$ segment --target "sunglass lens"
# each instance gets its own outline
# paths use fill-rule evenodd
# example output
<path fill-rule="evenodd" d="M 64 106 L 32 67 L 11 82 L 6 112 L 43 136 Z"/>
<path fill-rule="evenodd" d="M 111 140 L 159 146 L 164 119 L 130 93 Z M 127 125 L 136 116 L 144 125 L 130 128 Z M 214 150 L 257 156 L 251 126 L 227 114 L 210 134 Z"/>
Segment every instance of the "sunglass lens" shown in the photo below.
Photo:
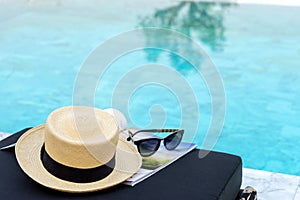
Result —
<path fill-rule="evenodd" d="M 183 135 L 183 131 L 179 131 L 177 132 L 176 132 L 170 135 L 164 139 L 164 142 L 166 149 L 171 150 L 175 149 L 180 143 Z"/>
<path fill-rule="evenodd" d="M 147 140 L 143 141 L 138 145 L 139 151 L 142 156 L 150 156 L 156 152 L 160 144 L 160 140 L 152 139 L 151 140 Z"/>

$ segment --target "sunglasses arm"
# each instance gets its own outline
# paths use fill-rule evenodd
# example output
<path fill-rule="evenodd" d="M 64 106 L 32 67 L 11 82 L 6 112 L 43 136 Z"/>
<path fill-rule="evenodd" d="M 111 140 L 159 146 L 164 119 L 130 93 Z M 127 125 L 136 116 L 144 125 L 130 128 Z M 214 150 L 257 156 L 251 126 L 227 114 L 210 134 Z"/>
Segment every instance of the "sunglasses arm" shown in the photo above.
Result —
<path fill-rule="evenodd" d="M 131 141 L 129 140 L 135 141 L 133 140 L 133 136 L 134 136 L 139 133 L 142 132 L 162 132 L 160 131 L 164 129 L 154 129 L 140 130 L 134 133 L 133 133 L 128 129 L 129 138 L 128 136 L 127 141 Z"/>
<path fill-rule="evenodd" d="M 134 143 L 133 137 L 134 135 L 128 128 L 127 132 L 128 130 L 129 137 L 127 138 L 127 142 L 128 141 L 132 140 Z"/>
<path fill-rule="evenodd" d="M 180 130 L 178 129 L 147 129 L 145 130 L 140 130 L 134 133 L 132 133 L 132 132 L 128 130 L 129 134 L 129 138 L 128 136 L 127 141 L 130 141 L 130 138 L 133 142 L 133 136 L 134 136 L 139 133 L 142 132 L 153 132 L 151 133 L 156 132 L 175 132 Z"/>
<path fill-rule="evenodd" d="M 153 132 L 151 133 L 156 132 L 175 132 L 181 130 L 179 129 L 150 129 L 135 131 L 137 132 L 133 133 L 128 129 L 129 137 L 128 136 L 127 141 L 131 141 L 130 140 L 134 141 L 133 138 L 135 135 L 141 132 Z"/>

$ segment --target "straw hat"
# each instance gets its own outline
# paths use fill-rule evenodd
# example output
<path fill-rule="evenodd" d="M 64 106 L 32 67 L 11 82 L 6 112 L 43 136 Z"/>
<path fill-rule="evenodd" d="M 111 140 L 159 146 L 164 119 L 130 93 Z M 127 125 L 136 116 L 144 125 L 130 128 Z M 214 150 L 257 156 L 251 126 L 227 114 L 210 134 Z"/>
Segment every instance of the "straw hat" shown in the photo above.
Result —
<path fill-rule="evenodd" d="M 124 130 L 127 129 L 127 121 L 123 113 L 120 111 L 114 108 L 106 108 L 108 109 L 104 109 L 104 111 L 112 115 L 117 122 L 120 130 Z"/>
<path fill-rule="evenodd" d="M 119 136 L 119 131 L 116 120 L 108 113 L 98 109 L 94 108 L 79 106 L 73 107 L 64 107 L 54 111 L 49 115 L 45 125 L 38 126 L 26 132 L 18 141 L 15 148 L 17 161 L 24 172 L 35 181 L 46 187 L 65 192 L 77 193 L 97 191 L 113 186 L 124 181 L 138 171 L 141 165 L 141 157 L 135 148 L 130 144 Z"/>

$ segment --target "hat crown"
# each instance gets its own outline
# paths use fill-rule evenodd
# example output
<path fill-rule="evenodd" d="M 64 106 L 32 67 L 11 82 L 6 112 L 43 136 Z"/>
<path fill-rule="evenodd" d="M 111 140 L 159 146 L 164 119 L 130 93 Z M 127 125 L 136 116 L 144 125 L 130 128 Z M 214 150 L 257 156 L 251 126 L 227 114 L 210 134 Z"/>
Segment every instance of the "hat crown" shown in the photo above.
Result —
<path fill-rule="evenodd" d="M 117 124 L 113 117 L 100 109 L 80 106 L 72 106 L 70 107 L 64 107 L 54 111 L 48 117 L 45 128 L 45 149 L 52 159 L 66 166 L 85 169 L 90 168 L 98 167 L 106 163 L 114 157 L 119 137 Z"/>

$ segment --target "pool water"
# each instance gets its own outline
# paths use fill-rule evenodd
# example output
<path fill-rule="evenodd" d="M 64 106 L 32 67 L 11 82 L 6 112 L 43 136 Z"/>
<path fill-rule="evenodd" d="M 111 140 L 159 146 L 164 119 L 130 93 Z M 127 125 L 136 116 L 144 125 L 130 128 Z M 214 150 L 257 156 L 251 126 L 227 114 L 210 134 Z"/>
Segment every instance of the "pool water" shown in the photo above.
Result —
<path fill-rule="evenodd" d="M 51 110 L 73 104 L 74 85 L 79 71 L 84 61 L 95 48 L 108 39 L 121 33 L 139 27 L 159 27 L 173 29 L 189 36 L 201 44 L 217 67 L 223 79 L 226 96 L 226 116 L 222 133 L 213 150 L 236 154 L 242 156 L 244 167 L 300 175 L 300 127 L 299 123 L 300 105 L 300 20 L 300 7 L 293 7 L 265 5 L 205 3 L 154 0 L 151 4 L 146 1 L 124 1 L 110 6 L 104 1 L 92 1 L 88 3 L 77 1 L 60 1 L 22 1 L 13 5 L 5 1 L 0 1 L 0 93 L 1 97 L 0 114 L 0 131 L 12 133 L 26 127 L 44 123 Z M 201 147 L 212 116 L 210 97 L 205 81 L 189 63 L 179 56 L 159 49 L 145 49 L 129 53 L 114 61 L 99 82 L 95 95 L 95 106 L 102 108 L 114 106 L 126 114 L 130 126 L 145 128 L 156 126 L 173 127 L 182 126 L 186 131 L 185 140 L 195 142 Z M 180 83 L 166 74 L 159 74 L 147 69 L 141 73 L 138 68 L 150 63 L 154 63 L 168 67 L 182 77 L 186 85 Z M 158 83 L 146 84 L 132 90 L 130 98 L 125 98 L 134 81 L 151 80 L 152 76 L 164 80 L 164 84 Z M 195 96 L 199 110 L 194 111 L 193 96 Z M 159 36 L 153 38 L 145 36 L 145 40 L 159 40 Z M 114 93 L 119 82 L 123 81 L 120 89 Z M 174 45 L 186 45 L 174 40 Z M 123 107 L 125 101 L 128 107 Z"/>

